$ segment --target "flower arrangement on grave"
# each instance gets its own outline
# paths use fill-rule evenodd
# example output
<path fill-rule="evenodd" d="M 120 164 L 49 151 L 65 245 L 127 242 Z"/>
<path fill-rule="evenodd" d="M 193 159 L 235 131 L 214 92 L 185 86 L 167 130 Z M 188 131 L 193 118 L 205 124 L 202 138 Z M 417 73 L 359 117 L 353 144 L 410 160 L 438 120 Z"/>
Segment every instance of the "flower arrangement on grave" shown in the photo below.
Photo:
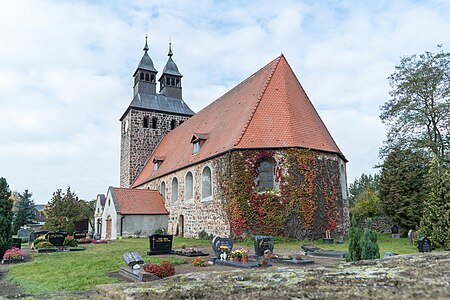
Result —
<path fill-rule="evenodd" d="M 15 247 L 13 247 L 9 249 L 4 253 L 3 260 L 6 261 L 23 260 L 24 253 L 19 249 Z"/>
<path fill-rule="evenodd" d="M 93 241 L 93 239 L 88 237 L 84 238 L 79 239 L 79 243 L 86 244 L 92 243 Z"/>
<path fill-rule="evenodd" d="M 232 259 L 236 261 L 240 261 L 242 257 L 242 255 L 241 250 L 235 250 L 231 252 L 231 257 L 234 258 Z"/>
<path fill-rule="evenodd" d="M 108 241 L 104 239 L 100 240 L 92 240 L 92 244 L 104 244 L 108 243 Z"/>
<path fill-rule="evenodd" d="M 158 264 L 149 264 L 147 265 L 142 269 L 146 272 L 151 273 L 159 277 L 159 278 L 163 278 L 167 277 L 172 276 L 175 274 L 175 269 L 172 264 L 168 261 L 162 261 Z"/>
<path fill-rule="evenodd" d="M 205 262 L 203 258 L 199 257 L 195 258 L 192 262 L 192 265 L 196 267 L 205 267 Z"/>

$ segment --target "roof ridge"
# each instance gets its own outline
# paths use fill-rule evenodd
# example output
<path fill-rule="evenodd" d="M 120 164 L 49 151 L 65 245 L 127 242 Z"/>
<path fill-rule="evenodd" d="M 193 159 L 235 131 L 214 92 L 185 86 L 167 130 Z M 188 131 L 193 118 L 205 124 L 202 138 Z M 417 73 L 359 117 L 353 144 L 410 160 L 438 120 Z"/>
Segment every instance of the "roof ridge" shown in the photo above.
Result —
<path fill-rule="evenodd" d="M 257 100 L 256 104 L 254 108 L 250 114 L 249 118 L 246 123 L 240 135 L 237 140 L 234 144 L 233 146 L 237 146 L 242 139 L 254 115 L 266 91 L 268 86 L 279 63 L 283 55 L 281 55 L 271 62 L 276 61 L 275 64 L 269 74 L 262 90 Z"/>

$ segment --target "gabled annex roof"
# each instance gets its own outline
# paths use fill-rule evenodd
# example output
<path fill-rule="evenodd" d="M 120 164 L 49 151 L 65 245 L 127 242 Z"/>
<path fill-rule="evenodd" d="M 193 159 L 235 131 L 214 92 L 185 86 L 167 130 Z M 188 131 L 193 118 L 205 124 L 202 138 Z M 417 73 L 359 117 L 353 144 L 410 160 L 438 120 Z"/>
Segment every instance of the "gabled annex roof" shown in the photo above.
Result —
<path fill-rule="evenodd" d="M 346 159 L 334 141 L 283 55 L 281 55 L 245 80 L 172 131 L 163 138 L 132 187 L 136 187 L 155 178 L 228 151 L 236 149 L 251 149 L 297 147 L 335 153 Z M 208 133 L 208 137 L 198 153 L 192 155 L 192 137 L 199 133 Z M 159 166 L 158 170 L 153 170 L 153 156 L 166 156 L 165 161 Z"/>
<path fill-rule="evenodd" d="M 117 212 L 123 215 L 167 215 L 168 213 L 164 205 L 164 199 L 160 194 L 158 190 L 140 189 L 118 188 L 110 187 L 108 192 L 112 194 L 111 195 L 115 205 Z"/>

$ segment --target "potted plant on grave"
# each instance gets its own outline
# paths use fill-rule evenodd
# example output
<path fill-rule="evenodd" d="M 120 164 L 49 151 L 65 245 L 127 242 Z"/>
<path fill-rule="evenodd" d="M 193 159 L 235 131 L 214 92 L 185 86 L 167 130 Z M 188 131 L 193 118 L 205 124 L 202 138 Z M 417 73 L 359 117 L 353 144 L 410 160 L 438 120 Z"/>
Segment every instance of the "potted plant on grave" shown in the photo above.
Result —
<path fill-rule="evenodd" d="M 325 238 L 323 238 L 323 242 L 326 244 L 333 244 L 334 240 L 334 238 L 331 238 L 331 232 L 330 230 L 326 230 L 325 233 Z"/>
<path fill-rule="evenodd" d="M 4 264 L 6 264 L 18 262 L 22 262 L 24 259 L 24 253 L 19 249 L 15 247 L 13 247 L 5 251 L 2 262 Z"/>
<path fill-rule="evenodd" d="M 241 252 L 241 259 L 243 263 L 247 263 L 248 261 L 248 251 L 246 249 L 242 249 L 240 250 Z"/>
<path fill-rule="evenodd" d="M 242 257 L 242 254 L 240 250 L 234 250 L 233 252 L 232 250 L 231 257 L 232 257 L 234 261 L 240 261 Z"/>

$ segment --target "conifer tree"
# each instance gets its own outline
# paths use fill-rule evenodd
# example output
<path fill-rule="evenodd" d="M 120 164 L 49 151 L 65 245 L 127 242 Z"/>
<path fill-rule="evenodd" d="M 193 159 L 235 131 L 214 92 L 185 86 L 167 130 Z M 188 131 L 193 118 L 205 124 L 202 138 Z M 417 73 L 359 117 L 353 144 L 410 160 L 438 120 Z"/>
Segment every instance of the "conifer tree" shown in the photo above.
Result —
<path fill-rule="evenodd" d="M 347 261 L 356 261 L 361 260 L 362 256 L 361 234 L 361 233 L 357 225 L 357 222 L 355 216 L 353 216 L 351 222 L 351 227 L 349 231 L 349 252 L 347 256 Z"/>
<path fill-rule="evenodd" d="M 9 187 L 5 178 L 0 177 L 0 258 L 3 258 L 5 251 L 12 247 L 12 209 L 13 203 L 10 198 L 11 194 Z"/>
<path fill-rule="evenodd" d="M 419 225 L 423 210 L 423 203 L 428 193 L 426 184 L 427 168 L 427 159 L 422 153 L 413 151 L 408 149 L 406 151 L 398 147 L 391 151 L 383 163 L 382 168 L 380 182 L 380 199 L 384 212 L 391 217 L 393 222 L 404 229 L 416 229 Z"/>
<path fill-rule="evenodd" d="M 425 207 L 422 219 L 420 223 L 420 228 L 419 232 L 421 236 L 427 236 L 431 241 L 433 246 L 441 247 L 447 250 L 450 250 L 450 177 L 449 164 L 447 164 L 437 156 L 432 159 L 428 180 L 430 188 L 430 194 L 425 203 Z"/>
<path fill-rule="evenodd" d="M 364 233 L 364 237 L 362 241 L 362 259 L 365 260 L 376 259 L 380 258 L 379 247 L 377 243 L 377 237 L 376 233 L 372 229 L 372 221 L 369 217 L 366 220 L 366 227 Z"/>
<path fill-rule="evenodd" d="M 31 198 L 33 194 L 26 189 L 22 194 L 17 193 L 17 197 L 14 210 L 15 215 L 13 225 L 13 232 L 17 232 L 20 228 L 22 226 L 26 224 L 33 223 L 35 220 L 35 215 L 33 211 L 35 207 L 35 203 Z"/>

